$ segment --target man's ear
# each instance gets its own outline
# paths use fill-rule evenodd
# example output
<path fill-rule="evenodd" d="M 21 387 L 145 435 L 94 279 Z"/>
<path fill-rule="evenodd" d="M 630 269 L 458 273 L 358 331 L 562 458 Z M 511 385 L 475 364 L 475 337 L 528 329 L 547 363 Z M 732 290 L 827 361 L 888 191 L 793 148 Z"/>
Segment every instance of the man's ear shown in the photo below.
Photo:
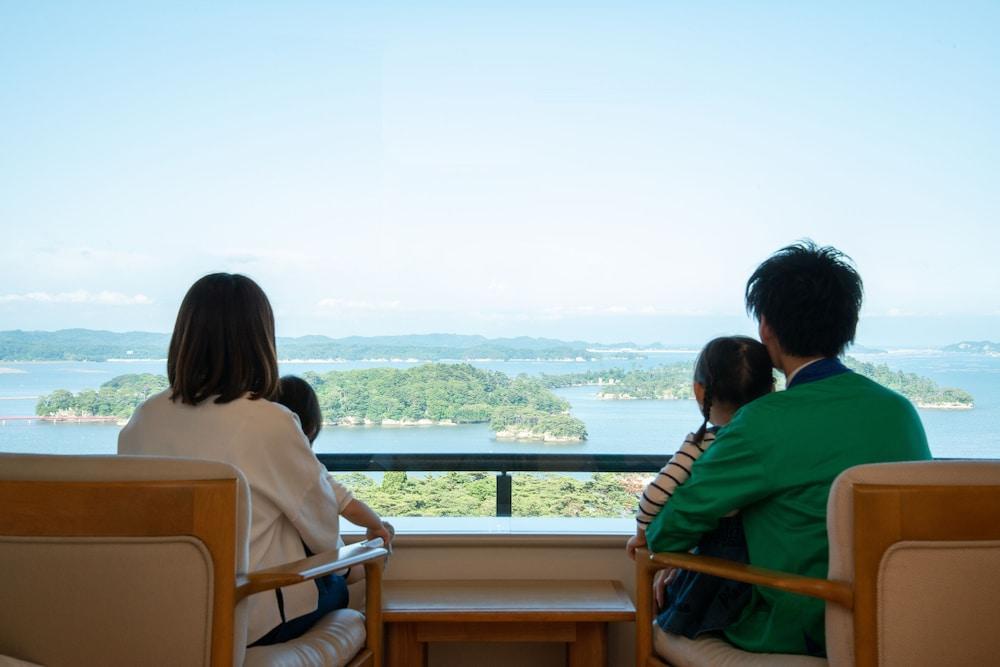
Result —
<path fill-rule="evenodd" d="M 759 320 L 758 332 L 761 342 L 766 346 L 770 346 L 775 340 L 773 329 L 768 324 L 764 316 L 761 316 Z"/>

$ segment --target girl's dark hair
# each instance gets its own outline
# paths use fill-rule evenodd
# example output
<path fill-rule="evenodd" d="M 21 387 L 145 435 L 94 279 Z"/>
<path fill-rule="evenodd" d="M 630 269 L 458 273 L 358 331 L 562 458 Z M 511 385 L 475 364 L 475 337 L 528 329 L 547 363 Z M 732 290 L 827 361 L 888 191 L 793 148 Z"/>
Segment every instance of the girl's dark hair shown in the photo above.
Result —
<path fill-rule="evenodd" d="M 194 283 L 185 296 L 178 313 L 168 352 L 167 368 L 172 400 L 180 399 L 185 404 L 196 405 L 213 395 L 216 403 L 227 403 L 249 393 L 251 399 L 272 399 L 278 392 L 278 370 L 276 357 L 273 313 L 266 295 L 252 279 L 238 274 L 216 273 L 205 276 Z"/>
<path fill-rule="evenodd" d="M 302 430 L 312 444 L 322 428 L 322 415 L 316 393 L 307 381 L 299 377 L 289 375 L 280 378 L 280 392 L 276 401 L 298 415 Z"/>
<path fill-rule="evenodd" d="M 759 321 L 763 317 L 773 331 L 782 349 L 789 354 L 802 357 L 821 355 L 828 357 L 839 356 L 854 339 L 863 297 L 863 283 L 850 257 L 833 247 L 819 247 L 813 241 L 805 240 L 777 251 L 757 268 L 747 282 L 745 296 L 746 309 Z"/>
<path fill-rule="evenodd" d="M 723 403 L 739 407 L 771 392 L 774 384 L 773 366 L 766 348 L 762 343 L 745 336 L 718 337 L 707 343 L 697 358 L 694 373 L 694 381 L 704 386 L 704 399 L 702 405 L 704 421 L 695 436 L 695 441 L 700 443 L 706 434 L 712 403 Z"/>

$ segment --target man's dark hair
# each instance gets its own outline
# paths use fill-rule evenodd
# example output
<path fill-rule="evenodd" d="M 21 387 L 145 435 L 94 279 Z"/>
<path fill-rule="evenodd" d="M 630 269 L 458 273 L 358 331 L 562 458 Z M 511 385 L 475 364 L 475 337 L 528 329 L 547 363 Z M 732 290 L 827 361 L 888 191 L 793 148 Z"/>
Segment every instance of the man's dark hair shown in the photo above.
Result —
<path fill-rule="evenodd" d="M 830 357 L 839 356 L 854 339 L 863 297 L 863 283 L 850 257 L 833 247 L 818 247 L 813 241 L 805 240 L 777 251 L 757 268 L 747 282 L 745 298 L 747 310 L 759 321 L 763 318 L 774 333 L 783 351 L 791 355 L 803 357 L 819 355 Z"/>
<path fill-rule="evenodd" d="M 302 431 L 308 439 L 310 443 L 314 442 L 322 427 L 322 415 L 317 396 L 310 384 L 305 380 L 297 376 L 289 375 L 280 378 L 280 393 L 276 401 L 298 415 Z"/>
<path fill-rule="evenodd" d="M 206 276 L 195 282 L 186 294 L 179 310 L 168 352 L 167 368 L 172 400 L 180 399 L 185 404 L 195 405 L 212 396 L 216 396 L 214 403 L 227 403 L 249 393 L 251 399 L 271 399 L 278 394 L 279 380 L 275 346 L 273 311 L 265 294 L 253 280 L 240 274 L 217 273 Z"/>

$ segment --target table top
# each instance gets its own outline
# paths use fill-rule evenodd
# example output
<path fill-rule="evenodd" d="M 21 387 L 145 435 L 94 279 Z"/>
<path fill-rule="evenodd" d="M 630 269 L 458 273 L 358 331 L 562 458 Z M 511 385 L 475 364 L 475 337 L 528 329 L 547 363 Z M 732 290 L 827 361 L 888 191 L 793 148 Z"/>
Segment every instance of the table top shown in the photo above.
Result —
<path fill-rule="evenodd" d="M 383 619 L 388 622 L 421 621 L 467 621 L 471 622 L 547 621 L 599 622 L 634 620 L 635 608 L 620 582 L 607 580 L 491 580 L 396 580 L 383 582 Z"/>

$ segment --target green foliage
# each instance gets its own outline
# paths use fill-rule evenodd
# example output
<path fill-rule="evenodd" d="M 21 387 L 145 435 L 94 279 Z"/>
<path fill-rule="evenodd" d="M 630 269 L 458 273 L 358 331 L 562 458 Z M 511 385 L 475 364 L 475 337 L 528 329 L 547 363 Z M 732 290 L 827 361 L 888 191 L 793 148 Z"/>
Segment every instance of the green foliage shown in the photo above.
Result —
<path fill-rule="evenodd" d="M 145 373 L 118 376 L 101 385 L 97 391 L 90 389 L 83 390 L 77 394 L 61 389 L 40 397 L 36 406 L 36 414 L 40 416 L 69 415 L 76 416 L 110 416 L 128 419 L 137 406 L 151 396 L 168 388 L 167 379 L 163 376 Z"/>
<path fill-rule="evenodd" d="M 931 379 L 916 374 L 892 370 L 885 364 L 874 364 L 847 357 L 844 362 L 851 369 L 903 395 L 916 404 L 926 406 L 953 404 L 972 407 L 974 403 L 973 395 L 961 389 L 941 387 Z"/>
<path fill-rule="evenodd" d="M 371 478 L 361 473 L 337 474 L 336 478 L 353 490 L 355 496 L 367 503 L 382 516 L 494 516 L 496 509 L 496 483 L 494 474 L 483 472 L 460 473 L 456 472 L 411 477 L 399 472 L 386 472 L 381 484 L 374 483 Z M 629 474 L 595 473 L 583 479 L 568 475 L 523 473 L 512 476 L 513 515 L 520 517 L 632 517 L 636 504 L 636 489 L 642 487 L 644 476 Z"/>

